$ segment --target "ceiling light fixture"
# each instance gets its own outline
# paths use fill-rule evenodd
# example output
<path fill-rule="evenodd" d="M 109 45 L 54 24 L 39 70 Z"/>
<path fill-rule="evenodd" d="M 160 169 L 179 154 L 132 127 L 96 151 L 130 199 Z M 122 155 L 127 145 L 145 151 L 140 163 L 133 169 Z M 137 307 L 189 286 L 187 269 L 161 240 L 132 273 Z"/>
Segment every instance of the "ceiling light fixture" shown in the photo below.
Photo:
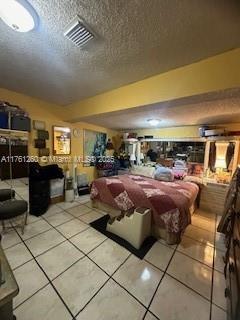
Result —
<path fill-rule="evenodd" d="M 32 30 L 37 27 L 38 21 L 38 16 L 36 12 L 32 6 L 31 6 L 27 0 L 1 0 L 0 3 L 0 16 L 1 18 L 9 27 L 18 32 L 27 32 Z"/>
<path fill-rule="evenodd" d="M 147 120 L 150 125 L 153 126 L 157 126 L 159 124 L 160 120 L 156 119 L 151 119 Z"/>

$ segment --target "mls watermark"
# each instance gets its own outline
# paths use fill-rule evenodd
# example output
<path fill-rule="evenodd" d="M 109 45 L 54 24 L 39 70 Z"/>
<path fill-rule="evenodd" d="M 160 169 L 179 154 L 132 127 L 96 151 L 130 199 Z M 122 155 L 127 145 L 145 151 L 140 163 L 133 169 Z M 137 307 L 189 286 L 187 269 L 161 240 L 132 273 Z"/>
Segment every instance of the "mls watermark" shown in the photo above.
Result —
<path fill-rule="evenodd" d="M 113 156 L 88 156 L 84 157 L 82 156 L 58 156 L 52 155 L 54 156 L 44 156 L 40 157 L 36 156 L 2 156 L 0 159 L 0 163 L 6 163 L 10 162 L 15 163 L 29 163 L 33 162 L 52 163 L 72 163 L 77 164 L 86 163 L 84 164 L 93 163 L 114 163 L 115 160 Z"/>

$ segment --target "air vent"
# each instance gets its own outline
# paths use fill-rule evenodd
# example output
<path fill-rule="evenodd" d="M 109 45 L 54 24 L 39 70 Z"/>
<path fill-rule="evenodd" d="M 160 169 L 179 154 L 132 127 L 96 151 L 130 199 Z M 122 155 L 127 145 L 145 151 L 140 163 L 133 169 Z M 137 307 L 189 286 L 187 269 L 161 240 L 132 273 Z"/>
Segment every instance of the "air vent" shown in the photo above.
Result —
<path fill-rule="evenodd" d="M 78 16 L 76 16 L 72 22 L 67 26 L 65 31 L 63 35 L 73 42 L 76 46 L 81 47 L 85 46 L 88 42 L 94 38 L 94 37 L 93 33 L 89 30 L 90 29 L 84 25 L 86 24 L 82 22 L 84 21 Z"/>

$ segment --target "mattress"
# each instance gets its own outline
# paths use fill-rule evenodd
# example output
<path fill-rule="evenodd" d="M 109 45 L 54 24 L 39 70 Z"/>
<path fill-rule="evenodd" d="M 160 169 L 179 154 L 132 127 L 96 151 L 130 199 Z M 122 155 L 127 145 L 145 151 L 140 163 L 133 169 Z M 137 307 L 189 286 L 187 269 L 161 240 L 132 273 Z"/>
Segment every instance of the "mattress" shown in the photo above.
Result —
<path fill-rule="evenodd" d="M 123 175 L 96 179 L 92 184 L 91 189 L 91 200 L 97 200 L 108 205 L 116 210 L 125 211 L 138 207 L 144 207 L 152 209 L 153 219 L 155 225 L 164 229 L 168 232 L 178 234 L 182 232 L 191 222 L 190 208 L 194 203 L 200 188 L 195 183 L 181 181 L 167 182 L 159 181 L 149 178 L 137 175 Z"/>

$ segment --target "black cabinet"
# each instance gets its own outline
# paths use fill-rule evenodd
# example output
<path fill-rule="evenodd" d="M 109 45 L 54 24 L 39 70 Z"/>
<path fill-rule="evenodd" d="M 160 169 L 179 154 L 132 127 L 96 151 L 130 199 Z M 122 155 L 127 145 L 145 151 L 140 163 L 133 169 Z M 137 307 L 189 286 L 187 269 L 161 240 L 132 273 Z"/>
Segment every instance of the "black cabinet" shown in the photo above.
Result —
<path fill-rule="evenodd" d="M 27 160 L 28 152 L 28 147 L 24 145 L 12 145 L 11 148 L 11 152 L 12 158 L 9 158 L 10 154 L 9 153 L 9 146 L 7 145 L 0 145 L 0 176 L 1 180 L 10 179 L 10 161 L 11 159 L 12 169 L 12 178 L 14 179 L 18 178 L 27 177 L 28 175 L 28 164 Z"/>

